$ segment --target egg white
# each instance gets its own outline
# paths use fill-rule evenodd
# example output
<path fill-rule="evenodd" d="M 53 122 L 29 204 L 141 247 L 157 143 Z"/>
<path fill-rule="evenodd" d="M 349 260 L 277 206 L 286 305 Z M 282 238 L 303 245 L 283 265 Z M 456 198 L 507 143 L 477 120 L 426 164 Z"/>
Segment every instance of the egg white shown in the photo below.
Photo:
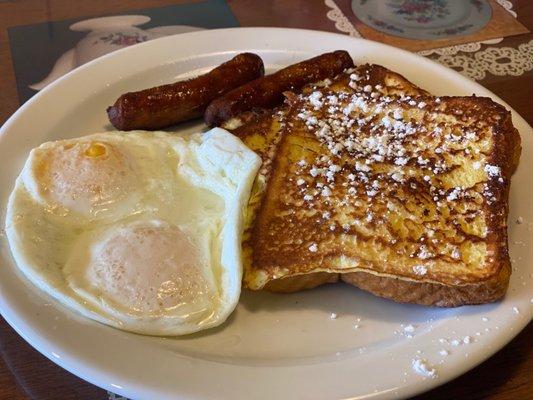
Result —
<path fill-rule="evenodd" d="M 242 277 L 241 244 L 243 215 L 261 159 L 238 139 L 222 129 L 216 128 L 208 132 L 190 135 L 172 134 L 161 132 L 106 132 L 69 140 L 45 143 L 32 151 L 9 199 L 6 220 L 6 231 L 12 253 L 19 268 L 31 282 L 69 307 L 90 318 L 121 329 L 151 335 L 181 335 L 220 325 L 230 314 L 238 302 Z M 190 270 L 188 284 L 180 286 L 179 268 L 167 277 L 168 268 L 154 273 L 159 267 L 149 263 L 154 259 L 164 260 L 166 254 L 182 259 L 171 245 L 174 235 L 180 240 L 184 234 L 197 257 L 189 263 L 198 269 L 197 283 L 195 269 Z M 133 275 L 117 275 L 114 269 L 105 265 L 107 259 L 124 260 L 124 265 L 133 265 L 144 278 L 139 280 Z M 133 245 L 131 232 L 143 232 L 143 228 L 155 235 L 142 251 Z M 119 154 L 102 160 L 102 164 L 92 159 L 86 162 L 80 154 L 95 151 L 109 156 L 111 149 Z M 172 303 L 177 286 L 187 302 Z M 115 258 L 100 257 L 102 250 L 117 249 Z M 65 151 L 81 157 L 82 161 L 66 161 Z M 85 170 L 78 178 L 73 167 L 84 163 Z M 137 256 L 131 255 L 119 246 L 134 246 Z M 57 148 L 56 161 L 46 164 Z M 102 176 L 102 184 L 93 185 Z M 104 179 L 110 175 L 112 184 Z M 59 169 L 54 165 L 67 166 Z"/>

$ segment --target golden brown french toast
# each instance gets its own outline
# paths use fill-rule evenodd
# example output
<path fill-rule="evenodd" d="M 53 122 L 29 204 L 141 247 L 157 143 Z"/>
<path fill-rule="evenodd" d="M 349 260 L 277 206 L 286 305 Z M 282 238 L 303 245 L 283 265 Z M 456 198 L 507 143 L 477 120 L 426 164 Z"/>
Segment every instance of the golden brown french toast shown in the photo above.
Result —
<path fill-rule="evenodd" d="M 468 97 L 434 97 L 412 84 L 400 75 L 377 65 L 363 65 L 334 79 L 306 87 L 300 95 L 289 95 L 285 106 L 270 113 L 248 114 L 228 123 L 235 134 L 263 157 L 263 166 L 257 179 L 249 207 L 248 223 L 243 244 L 245 259 L 244 285 L 253 290 L 294 291 L 341 279 L 378 295 L 398 301 L 441 306 L 452 306 L 490 302 L 504 296 L 510 273 L 506 227 L 510 177 L 517 165 L 520 151 L 520 138 L 512 125 L 510 113 L 488 98 Z"/>
<path fill-rule="evenodd" d="M 247 225 L 243 242 L 246 264 L 249 268 L 252 263 L 251 233 L 256 214 L 261 203 L 272 169 L 272 163 L 274 159 L 277 145 L 281 136 L 280 132 L 283 126 L 284 116 L 289 108 L 284 107 L 273 110 L 258 110 L 241 114 L 238 118 L 234 118 L 224 123 L 223 127 L 231 131 L 243 140 L 246 144 L 260 155 L 263 162 L 262 167 L 257 177 L 248 210 Z M 402 76 L 378 65 L 374 65 L 365 69 L 367 81 L 377 84 L 384 83 L 384 90 L 391 95 L 399 95 L 404 94 L 417 95 L 428 94 L 423 90 L 417 87 Z M 268 281 L 265 288 L 271 291 L 280 292 L 291 292 L 314 287 L 324 283 L 334 282 L 338 280 L 338 273 L 321 272 L 320 273 L 300 274 Z M 333 86 L 340 90 L 352 90 L 344 81 L 338 79 Z M 334 83 L 327 79 L 310 86 L 312 88 Z M 252 269 L 246 268 L 247 272 Z"/>

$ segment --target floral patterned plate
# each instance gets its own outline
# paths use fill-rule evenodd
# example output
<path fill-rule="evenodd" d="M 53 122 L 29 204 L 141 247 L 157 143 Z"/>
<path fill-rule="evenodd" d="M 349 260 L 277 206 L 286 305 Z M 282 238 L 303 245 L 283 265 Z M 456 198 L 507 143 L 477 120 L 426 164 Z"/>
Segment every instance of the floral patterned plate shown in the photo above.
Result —
<path fill-rule="evenodd" d="M 379 31 L 387 34 L 411 39 L 428 40 L 440 39 L 471 34 L 481 29 L 491 20 L 492 10 L 487 0 L 352 0 L 352 9 L 357 18 L 367 25 Z"/>

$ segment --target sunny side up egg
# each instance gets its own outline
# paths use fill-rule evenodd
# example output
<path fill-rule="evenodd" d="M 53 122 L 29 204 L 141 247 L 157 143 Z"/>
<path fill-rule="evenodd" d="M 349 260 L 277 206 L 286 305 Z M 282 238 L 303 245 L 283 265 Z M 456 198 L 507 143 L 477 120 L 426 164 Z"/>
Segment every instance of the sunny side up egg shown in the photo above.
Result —
<path fill-rule="evenodd" d="M 242 278 L 241 243 L 243 219 L 253 181 L 260 165 L 260 158 L 226 130 L 216 128 L 208 132 L 190 135 L 171 134 L 163 132 L 100 133 L 74 139 L 48 142 L 32 150 L 10 196 L 6 218 L 6 231 L 12 253 L 19 268 L 33 284 L 84 316 L 121 329 L 149 335 L 182 335 L 221 325 L 238 303 Z"/>

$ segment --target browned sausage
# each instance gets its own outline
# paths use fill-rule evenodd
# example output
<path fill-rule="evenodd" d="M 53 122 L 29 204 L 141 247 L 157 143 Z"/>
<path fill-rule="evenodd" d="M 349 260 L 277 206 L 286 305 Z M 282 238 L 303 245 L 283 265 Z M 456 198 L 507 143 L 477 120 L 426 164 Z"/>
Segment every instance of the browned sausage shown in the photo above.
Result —
<path fill-rule="evenodd" d="M 321 55 L 290 66 L 280 70 L 273 74 L 256 79 L 214 100 L 207 108 L 204 115 L 204 120 L 208 126 L 216 126 L 233 117 L 254 108 L 271 108 L 281 103 L 284 97 L 282 92 L 297 90 L 309 83 L 333 77 L 348 68 L 354 67 L 353 61 L 347 52 L 339 50 Z"/>
<path fill-rule="evenodd" d="M 107 112 L 110 122 L 118 129 L 122 130 L 145 129 L 152 130 L 166 127 L 187 120 L 199 117 L 203 114 L 208 104 L 213 100 L 235 88 L 264 75 L 264 66 L 262 60 L 258 55 L 250 53 L 242 53 L 217 67 L 208 73 L 189 80 L 124 94 L 118 98 L 114 105 L 107 108 Z"/>

